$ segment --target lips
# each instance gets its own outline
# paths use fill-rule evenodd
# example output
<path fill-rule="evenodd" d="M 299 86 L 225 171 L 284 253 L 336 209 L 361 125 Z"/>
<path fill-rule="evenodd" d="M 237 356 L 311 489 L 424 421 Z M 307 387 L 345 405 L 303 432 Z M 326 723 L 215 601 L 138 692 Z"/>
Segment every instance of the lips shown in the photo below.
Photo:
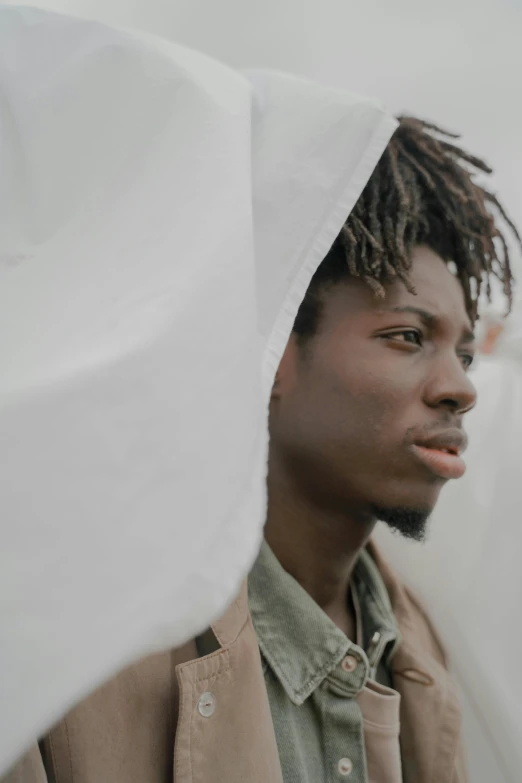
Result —
<path fill-rule="evenodd" d="M 446 480 L 457 479 L 463 476 L 466 470 L 466 465 L 461 456 L 467 446 L 467 438 L 464 432 L 458 429 L 453 429 L 440 432 L 428 438 L 416 439 L 412 449 L 416 457 L 435 475 Z"/>

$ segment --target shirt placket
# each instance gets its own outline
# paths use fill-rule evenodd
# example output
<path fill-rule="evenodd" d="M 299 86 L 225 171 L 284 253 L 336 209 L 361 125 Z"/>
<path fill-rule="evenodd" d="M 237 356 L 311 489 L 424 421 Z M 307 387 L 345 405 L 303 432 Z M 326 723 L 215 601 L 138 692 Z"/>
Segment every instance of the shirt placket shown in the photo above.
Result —
<path fill-rule="evenodd" d="M 327 771 L 325 778 L 329 783 L 341 783 L 348 780 L 352 783 L 367 783 L 367 768 L 365 754 L 363 721 L 361 711 L 356 698 L 364 686 L 368 678 L 370 668 L 367 656 L 359 646 L 351 644 L 346 654 L 340 662 L 329 674 L 322 685 L 324 746 L 326 751 Z"/>

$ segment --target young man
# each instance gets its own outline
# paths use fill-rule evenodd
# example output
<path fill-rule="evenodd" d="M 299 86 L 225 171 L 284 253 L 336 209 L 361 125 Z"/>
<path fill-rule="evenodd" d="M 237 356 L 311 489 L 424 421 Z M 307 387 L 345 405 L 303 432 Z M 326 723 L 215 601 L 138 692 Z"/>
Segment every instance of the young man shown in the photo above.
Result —
<path fill-rule="evenodd" d="M 494 196 L 476 185 L 471 173 L 489 171 L 483 163 L 458 149 L 437 129 L 413 119 L 403 119 L 333 247 L 315 275 L 299 311 L 274 384 L 271 403 L 266 540 L 246 587 L 221 620 L 184 648 L 149 658 L 130 668 L 79 705 L 29 753 L 7 779 L 25 783 L 129 783 L 203 782 L 244 783 L 313 783 L 348 780 L 364 783 L 460 783 L 466 780 L 462 756 L 458 700 L 440 644 L 424 612 L 384 564 L 369 540 L 378 519 L 407 536 L 421 540 L 442 486 L 466 470 L 461 456 L 466 444 L 462 418 L 476 403 L 475 391 L 467 373 L 474 355 L 473 329 L 481 289 L 495 277 L 501 281 L 510 305 L 512 278 L 506 242 L 492 215 L 496 212 L 519 237 Z"/>

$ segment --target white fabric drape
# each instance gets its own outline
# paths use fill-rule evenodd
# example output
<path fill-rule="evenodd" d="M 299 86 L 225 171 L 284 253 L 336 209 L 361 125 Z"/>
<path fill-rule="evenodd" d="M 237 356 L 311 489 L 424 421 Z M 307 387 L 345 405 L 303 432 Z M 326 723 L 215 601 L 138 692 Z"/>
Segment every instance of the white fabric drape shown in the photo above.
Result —
<path fill-rule="evenodd" d="M 208 624 L 227 606 L 257 552 L 264 515 L 267 400 L 276 368 L 305 288 L 354 204 L 395 128 L 395 119 L 373 102 L 273 73 L 239 74 L 197 53 L 159 39 L 38 10 L 5 6 L 0 7 L 0 410 L 0 772 L 73 703 L 125 664 L 148 652 L 182 642 Z"/>

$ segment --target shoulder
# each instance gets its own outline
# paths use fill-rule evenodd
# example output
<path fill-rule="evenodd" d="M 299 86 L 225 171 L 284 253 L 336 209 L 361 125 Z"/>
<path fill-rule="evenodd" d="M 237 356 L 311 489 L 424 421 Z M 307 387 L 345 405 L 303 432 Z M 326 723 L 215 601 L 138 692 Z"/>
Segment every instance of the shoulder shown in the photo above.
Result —
<path fill-rule="evenodd" d="M 180 647 L 163 653 L 151 655 L 126 668 L 72 708 L 20 761 L 3 783 L 73 783 L 72 771 L 76 769 L 74 783 L 102 779 L 122 783 L 137 779 L 160 781 L 165 779 L 164 770 L 171 767 L 177 722 L 179 696 L 176 672 L 177 665 L 190 661 L 197 657 L 195 639 Z"/>

